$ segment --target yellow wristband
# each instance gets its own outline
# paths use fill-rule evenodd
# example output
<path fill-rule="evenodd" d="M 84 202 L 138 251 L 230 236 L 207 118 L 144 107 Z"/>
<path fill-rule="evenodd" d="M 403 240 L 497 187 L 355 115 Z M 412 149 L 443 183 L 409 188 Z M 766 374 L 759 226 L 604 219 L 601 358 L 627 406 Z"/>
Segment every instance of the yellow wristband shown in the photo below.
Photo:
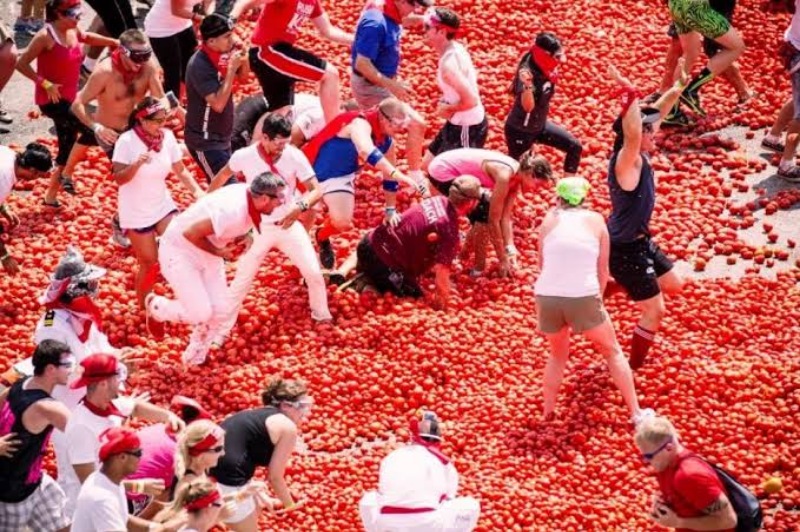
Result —
<path fill-rule="evenodd" d="M 48 80 L 43 80 L 41 83 L 42 88 L 47 91 L 48 90 L 53 87 L 53 83 Z"/>

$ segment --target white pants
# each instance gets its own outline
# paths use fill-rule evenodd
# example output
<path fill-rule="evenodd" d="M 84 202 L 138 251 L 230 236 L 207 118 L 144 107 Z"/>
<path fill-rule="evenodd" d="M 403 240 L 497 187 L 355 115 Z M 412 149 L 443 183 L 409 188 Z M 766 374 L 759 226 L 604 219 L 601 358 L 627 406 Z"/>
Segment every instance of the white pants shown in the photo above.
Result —
<path fill-rule="evenodd" d="M 370 491 L 363 496 L 359 504 L 359 509 L 364 527 L 367 532 L 468 532 L 474 529 L 477 525 L 480 513 L 480 503 L 472 497 L 458 497 L 454 499 L 443 501 L 435 511 L 412 514 L 380 514 L 379 494 L 375 491 Z"/>
<path fill-rule="evenodd" d="M 330 319 L 331 315 L 328 306 L 327 291 L 318 260 L 309 236 L 302 224 L 295 222 L 287 230 L 273 224 L 262 224 L 260 233 L 256 233 L 251 248 L 237 260 L 236 275 L 229 288 L 225 316 L 221 331 L 226 334 L 233 328 L 244 300 L 252 285 L 261 264 L 269 251 L 274 248 L 279 249 L 298 268 L 308 287 L 309 302 L 313 318 L 320 320 Z"/>
<path fill-rule="evenodd" d="M 179 236 L 161 239 L 158 254 L 161 272 L 172 288 L 177 299 L 172 300 L 159 296 L 154 297 L 150 306 L 154 317 L 160 321 L 180 322 L 190 324 L 204 324 L 213 325 L 218 324 L 224 314 L 228 289 L 226 281 L 224 259 L 207 254 Z"/>

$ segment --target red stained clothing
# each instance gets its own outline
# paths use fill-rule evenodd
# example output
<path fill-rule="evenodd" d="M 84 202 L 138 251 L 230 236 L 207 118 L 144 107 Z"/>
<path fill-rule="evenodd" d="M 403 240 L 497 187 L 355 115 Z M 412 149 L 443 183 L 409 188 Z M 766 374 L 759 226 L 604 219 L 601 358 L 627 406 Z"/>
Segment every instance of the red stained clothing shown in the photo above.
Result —
<path fill-rule="evenodd" d="M 256 29 L 251 40 L 254 46 L 269 46 L 281 42 L 292 44 L 297 40 L 299 30 L 306 19 L 313 19 L 323 15 L 323 10 L 318 0 L 278 0 L 267 5 L 263 9 L 256 25 Z"/>
<path fill-rule="evenodd" d="M 691 452 L 683 450 L 679 455 L 675 464 L 663 471 L 657 473 L 656 477 L 664 500 L 680 518 L 703 517 L 703 510 L 717 500 L 721 494 L 725 493 L 724 486 L 713 468 L 700 458 L 695 456 Z M 690 532 L 691 529 L 675 529 L 679 532 Z M 735 532 L 733 528 L 723 532 Z"/>
<path fill-rule="evenodd" d="M 74 47 L 67 47 L 60 42 L 52 26 L 47 25 L 46 30 L 54 41 L 53 49 L 42 51 L 37 58 L 37 74 L 46 80 L 59 85 L 61 99 L 70 102 L 75 100 L 78 90 L 81 65 L 84 57 L 83 52 L 82 37 L 79 33 L 79 40 Z M 49 103 L 47 92 L 42 88 L 40 83 L 35 86 L 35 103 L 40 106 Z"/>
<path fill-rule="evenodd" d="M 384 264 L 390 268 L 401 271 L 414 278 L 418 277 L 436 264 L 450 266 L 457 254 L 459 245 L 458 222 L 458 213 L 445 196 L 436 196 L 424 200 L 403 213 L 397 227 L 393 228 L 383 223 L 370 234 L 370 244 L 376 254 Z"/>

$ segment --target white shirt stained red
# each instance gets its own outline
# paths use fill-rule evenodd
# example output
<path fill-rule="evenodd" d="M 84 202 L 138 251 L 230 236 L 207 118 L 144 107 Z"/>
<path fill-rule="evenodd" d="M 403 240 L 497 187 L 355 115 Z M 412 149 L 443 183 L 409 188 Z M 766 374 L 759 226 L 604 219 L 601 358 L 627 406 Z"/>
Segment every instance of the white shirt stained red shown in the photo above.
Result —
<path fill-rule="evenodd" d="M 388 506 L 411 509 L 428 508 L 437 508 L 442 500 L 455 497 L 458 486 L 458 474 L 451 461 L 445 465 L 422 445 L 409 445 L 395 450 L 383 459 L 380 466 L 379 483 L 379 503 L 381 507 Z"/>
<path fill-rule="evenodd" d="M 252 39 L 253 46 L 269 46 L 281 42 L 292 44 L 296 41 L 301 27 L 306 19 L 314 19 L 321 16 L 324 12 L 318 0 L 277 0 L 264 6 L 257 23 Z"/>

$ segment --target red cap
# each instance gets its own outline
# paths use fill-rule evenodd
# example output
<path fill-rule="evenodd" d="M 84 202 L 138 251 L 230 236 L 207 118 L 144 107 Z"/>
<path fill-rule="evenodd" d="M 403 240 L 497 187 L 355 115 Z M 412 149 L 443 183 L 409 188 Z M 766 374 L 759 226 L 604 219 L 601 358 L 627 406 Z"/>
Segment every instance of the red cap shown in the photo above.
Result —
<path fill-rule="evenodd" d="M 98 353 L 90 356 L 81 361 L 80 365 L 83 370 L 79 379 L 71 384 L 69 388 L 74 389 L 81 388 L 93 383 L 99 382 L 117 375 L 119 368 L 117 359 L 114 355 Z"/>
<path fill-rule="evenodd" d="M 99 437 L 101 445 L 99 455 L 100 461 L 105 462 L 110 456 L 141 449 L 141 443 L 139 437 L 133 430 L 122 427 L 112 427 L 102 432 Z"/>

